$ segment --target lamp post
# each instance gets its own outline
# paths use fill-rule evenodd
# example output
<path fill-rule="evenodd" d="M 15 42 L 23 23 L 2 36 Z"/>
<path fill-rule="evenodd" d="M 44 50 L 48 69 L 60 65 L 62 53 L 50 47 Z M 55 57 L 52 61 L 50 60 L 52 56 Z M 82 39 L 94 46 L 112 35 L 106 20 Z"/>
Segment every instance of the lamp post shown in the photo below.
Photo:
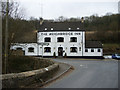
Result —
<path fill-rule="evenodd" d="M 4 65 L 5 71 L 5 73 L 7 73 L 7 69 L 8 59 L 8 10 L 9 4 L 9 0 L 7 0 L 7 1 L 6 5 L 7 3 L 6 10 L 6 23 L 5 36 L 5 59 L 4 63 L 5 67 Z"/>

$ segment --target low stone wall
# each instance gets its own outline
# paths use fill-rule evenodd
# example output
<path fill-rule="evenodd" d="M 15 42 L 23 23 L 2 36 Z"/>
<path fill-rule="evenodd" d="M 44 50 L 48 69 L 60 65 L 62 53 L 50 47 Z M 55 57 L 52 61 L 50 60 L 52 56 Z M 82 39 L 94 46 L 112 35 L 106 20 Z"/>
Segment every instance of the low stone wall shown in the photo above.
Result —
<path fill-rule="evenodd" d="M 53 71 L 59 68 L 59 67 L 58 63 L 56 63 L 52 65 L 45 68 L 36 70 L 30 71 L 25 72 L 17 73 L 6 74 L 0 75 L 0 80 L 2 80 L 2 87 L 5 88 L 19 88 L 27 86 L 32 84 L 38 81 L 40 82 L 38 83 L 42 83 L 44 81 L 40 78 L 43 77 L 45 77 L 43 76 L 51 72 L 53 73 Z"/>

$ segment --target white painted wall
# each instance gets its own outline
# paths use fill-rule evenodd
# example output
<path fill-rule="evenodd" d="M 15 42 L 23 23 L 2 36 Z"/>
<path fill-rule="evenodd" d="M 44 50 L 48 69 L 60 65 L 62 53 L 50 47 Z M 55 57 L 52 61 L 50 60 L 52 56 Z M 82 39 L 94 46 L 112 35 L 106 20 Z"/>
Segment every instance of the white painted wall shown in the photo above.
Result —
<path fill-rule="evenodd" d="M 9 48 L 15 50 L 18 48 L 22 48 L 23 52 L 24 50 L 25 52 L 26 44 L 14 43 L 15 44 L 11 44 L 13 45 Z"/>
<path fill-rule="evenodd" d="M 44 38 L 46 37 L 50 37 L 51 39 L 51 43 L 50 41 L 48 46 L 46 45 L 43 46 L 43 50 L 44 52 L 44 47 L 51 47 L 51 53 L 44 53 L 43 51 L 43 56 L 53 56 L 54 52 L 56 53 L 56 56 L 58 56 L 58 47 L 63 47 L 63 51 L 65 51 L 63 54 L 64 57 L 65 53 L 67 53 L 67 56 L 82 56 L 82 31 L 63 31 L 65 32 L 62 31 L 62 33 L 72 33 L 71 32 L 74 34 L 72 35 L 50 35 L 50 33 L 61 33 L 61 32 L 39 32 L 38 35 L 38 43 L 40 43 L 44 42 Z M 70 51 L 70 47 L 77 47 L 78 48 L 77 53 L 71 53 Z M 70 42 L 70 37 L 77 37 L 77 42 Z M 64 42 L 57 42 L 57 38 L 60 37 L 64 37 Z M 40 55 L 42 51 L 41 50 L 39 47 L 39 56 Z M 74 35 L 76 33 L 80 33 L 80 35 Z M 79 51 L 79 47 L 81 47 L 81 51 Z M 45 34 L 45 35 L 43 35 L 41 34 Z M 40 47 L 42 46 L 38 46 Z M 47 33 L 47 36 L 46 34 Z"/>
<path fill-rule="evenodd" d="M 16 48 L 21 47 L 23 51 L 24 50 L 25 51 L 25 55 L 28 56 L 42 56 L 43 53 L 43 56 L 53 56 L 54 52 L 56 53 L 56 56 L 58 56 L 58 49 L 59 47 L 63 47 L 63 51 L 66 51 L 63 53 L 63 57 L 64 56 L 66 52 L 67 56 L 102 56 L 103 54 L 102 48 L 100 48 L 101 50 L 101 52 L 97 52 L 97 49 L 99 48 L 93 48 L 95 49 L 94 52 L 91 52 L 91 48 L 88 48 L 88 52 L 85 52 L 85 32 L 83 31 L 60 31 L 58 32 L 38 32 L 37 37 L 37 43 L 23 43 L 25 44 L 15 43 L 15 44 L 11 46 L 11 50 L 12 49 L 16 50 Z M 44 38 L 46 37 L 50 37 L 51 38 L 51 42 L 49 42 L 49 45 L 46 45 L 42 46 L 38 43 L 42 43 L 44 42 Z M 71 33 L 71 32 L 74 34 L 72 35 L 49 35 L 52 33 Z M 77 47 L 77 53 L 74 53 L 70 52 L 70 47 Z M 70 37 L 77 37 L 77 42 L 70 42 Z M 51 47 L 51 51 L 50 53 L 48 52 L 44 52 L 44 48 L 47 47 Z M 57 38 L 60 37 L 64 37 L 64 42 L 57 42 Z M 34 48 L 34 52 L 28 52 L 28 48 L 29 48 L 32 47 Z M 80 35 L 75 35 L 75 33 L 80 33 Z M 81 50 L 78 49 L 81 48 Z M 46 35 L 43 35 L 44 34 Z"/>
<path fill-rule="evenodd" d="M 102 56 L 102 52 L 103 52 L 101 48 L 85 48 L 88 49 L 88 53 L 87 51 L 86 53 L 84 49 L 84 56 Z M 91 49 L 94 49 L 94 52 L 91 52 Z M 100 49 L 100 52 L 96 51 L 99 49 Z"/>
<path fill-rule="evenodd" d="M 28 56 L 37 56 L 37 43 L 30 43 L 29 45 L 28 43 L 25 49 L 25 55 Z M 34 48 L 34 52 L 28 52 L 28 48 L 29 48 L 32 47 Z"/>
<path fill-rule="evenodd" d="M 12 45 L 10 49 L 16 50 L 18 48 L 22 48 L 23 51 L 25 51 L 25 55 L 28 56 L 36 56 L 37 54 L 37 43 L 24 43 L 22 44 L 16 43 Z M 34 48 L 34 52 L 28 52 L 28 48 L 30 47 L 33 47 Z"/>

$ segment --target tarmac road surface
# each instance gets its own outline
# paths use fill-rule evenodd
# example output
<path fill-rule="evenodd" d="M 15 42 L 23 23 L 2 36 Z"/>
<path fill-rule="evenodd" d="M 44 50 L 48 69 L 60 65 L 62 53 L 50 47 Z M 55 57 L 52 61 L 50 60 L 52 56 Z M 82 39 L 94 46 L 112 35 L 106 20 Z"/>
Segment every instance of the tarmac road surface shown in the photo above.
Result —
<path fill-rule="evenodd" d="M 52 59 L 55 61 L 59 62 L 63 62 L 71 65 L 74 66 L 75 70 L 73 72 L 59 80 L 57 80 L 48 86 L 44 88 L 118 88 L 118 62 L 119 61 L 110 59 L 108 60 L 88 60 L 72 59 L 66 59 L 60 58 L 62 59 L 58 58 L 60 59 Z"/>

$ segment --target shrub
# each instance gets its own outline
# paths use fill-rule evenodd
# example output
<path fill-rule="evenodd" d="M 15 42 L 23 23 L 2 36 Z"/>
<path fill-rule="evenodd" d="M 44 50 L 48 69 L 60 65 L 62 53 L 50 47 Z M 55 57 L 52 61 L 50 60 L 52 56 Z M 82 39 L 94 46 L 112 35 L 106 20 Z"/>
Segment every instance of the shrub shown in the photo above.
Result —
<path fill-rule="evenodd" d="M 54 63 L 49 60 L 39 59 L 26 56 L 13 56 L 13 55 L 9 57 L 8 60 L 8 66 L 7 70 L 8 68 L 8 73 L 15 73 L 27 71 L 38 69 L 48 67 L 48 66 L 53 64 Z"/>

